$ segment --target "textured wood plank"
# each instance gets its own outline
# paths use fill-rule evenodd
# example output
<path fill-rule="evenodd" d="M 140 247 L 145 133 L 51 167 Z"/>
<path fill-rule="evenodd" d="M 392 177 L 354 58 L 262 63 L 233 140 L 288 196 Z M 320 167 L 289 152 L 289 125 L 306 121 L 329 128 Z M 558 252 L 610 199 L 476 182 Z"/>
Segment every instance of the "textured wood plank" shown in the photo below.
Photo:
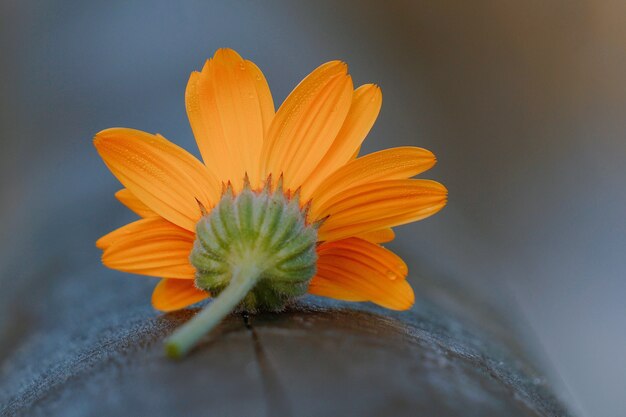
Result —
<path fill-rule="evenodd" d="M 412 312 L 388 314 L 374 306 L 349 306 L 312 297 L 281 314 L 265 314 L 248 317 L 233 315 L 188 357 L 174 363 L 162 355 L 161 338 L 190 316 L 190 311 L 156 317 L 147 309 L 124 308 L 101 315 L 96 321 L 87 311 L 82 325 L 68 327 L 68 317 L 57 317 L 66 324 L 55 329 L 32 329 L 28 342 L 5 363 L 2 387 L 2 415 L 54 416 L 113 415 L 317 416 L 321 415 L 394 416 L 428 415 L 447 416 L 542 416 L 567 415 L 541 383 L 542 379 L 522 360 L 512 358 L 502 344 L 486 340 L 480 331 L 470 328 L 424 298 Z M 92 327 L 100 331 L 82 333 L 81 328 Z"/>

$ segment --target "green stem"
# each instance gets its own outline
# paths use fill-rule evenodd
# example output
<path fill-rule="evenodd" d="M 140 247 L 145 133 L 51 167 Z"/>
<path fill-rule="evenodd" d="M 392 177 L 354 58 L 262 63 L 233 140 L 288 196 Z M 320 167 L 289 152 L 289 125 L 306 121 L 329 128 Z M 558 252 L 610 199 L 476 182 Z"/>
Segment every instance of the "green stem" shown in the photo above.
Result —
<path fill-rule="evenodd" d="M 178 358 L 182 357 L 192 349 L 199 339 L 209 332 L 243 300 L 248 293 L 256 284 L 260 275 L 260 271 L 253 266 L 234 267 L 232 278 L 228 286 L 203 310 L 196 315 L 189 321 L 176 330 L 173 334 L 166 339 L 165 343 L 166 353 L 169 357 Z"/>

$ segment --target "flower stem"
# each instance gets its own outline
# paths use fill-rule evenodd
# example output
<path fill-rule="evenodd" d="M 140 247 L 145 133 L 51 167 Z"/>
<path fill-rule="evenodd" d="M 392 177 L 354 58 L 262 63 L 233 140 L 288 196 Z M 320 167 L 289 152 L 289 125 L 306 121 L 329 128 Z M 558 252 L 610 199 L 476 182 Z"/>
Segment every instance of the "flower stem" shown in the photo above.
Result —
<path fill-rule="evenodd" d="M 180 358 L 186 354 L 191 350 L 201 337 L 209 332 L 243 300 L 248 293 L 256 284 L 260 275 L 260 271 L 254 266 L 234 267 L 232 278 L 228 286 L 208 306 L 179 328 L 170 336 L 166 339 L 165 344 L 166 354 L 172 358 Z"/>

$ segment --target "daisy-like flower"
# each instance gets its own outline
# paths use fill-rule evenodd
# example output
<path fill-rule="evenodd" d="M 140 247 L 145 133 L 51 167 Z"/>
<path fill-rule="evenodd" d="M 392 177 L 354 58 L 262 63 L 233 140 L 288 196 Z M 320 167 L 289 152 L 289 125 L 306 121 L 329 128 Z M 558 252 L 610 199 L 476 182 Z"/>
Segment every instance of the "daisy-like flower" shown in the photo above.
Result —
<path fill-rule="evenodd" d="M 406 280 L 407 267 L 400 257 L 379 245 L 394 239 L 392 227 L 426 218 L 446 206 L 447 189 L 435 181 L 411 178 L 432 167 L 436 161 L 433 153 L 418 147 L 399 147 L 357 157 L 361 144 L 378 116 L 382 101 L 381 89 L 370 83 L 355 89 L 345 63 L 336 60 L 319 66 L 295 88 L 276 112 L 266 79 L 257 66 L 229 49 L 219 49 L 201 70 L 191 74 L 185 93 L 186 110 L 203 162 L 160 135 L 125 128 L 111 128 L 98 133 L 93 141 L 104 162 L 125 188 L 116 193 L 116 198 L 142 218 L 98 239 L 103 263 L 112 269 L 162 278 L 153 291 L 152 306 L 161 311 L 177 310 L 213 296 L 215 300 L 167 339 L 167 352 L 173 356 L 183 355 L 207 332 L 234 309 L 278 311 L 294 298 L 307 293 L 355 302 L 370 301 L 389 309 L 402 310 L 412 307 L 415 295 Z"/>

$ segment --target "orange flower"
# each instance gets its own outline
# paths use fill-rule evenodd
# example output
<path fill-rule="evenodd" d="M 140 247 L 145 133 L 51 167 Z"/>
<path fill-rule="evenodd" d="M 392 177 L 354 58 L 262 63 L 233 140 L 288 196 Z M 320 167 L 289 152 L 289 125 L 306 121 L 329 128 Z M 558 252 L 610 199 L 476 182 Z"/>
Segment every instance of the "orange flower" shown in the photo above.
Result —
<path fill-rule="evenodd" d="M 124 128 L 107 129 L 97 134 L 94 143 L 106 165 L 125 187 L 116 193 L 116 198 L 142 218 L 101 237 L 96 245 L 103 250 L 103 263 L 112 269 L 162 278 L 154 290 L 152 302 L 156 309 L 167 311 L 183 308 L 208 297 L 209 293 L 197 287 L 199 268 L 189 259 L 195 244 L 202 246 L 197 227 L 229 193 L 231 200 L 249 189 L 253 196 L 260 196 L 265 186 L 267 199 L 280 192 L 286 204 L 296 198 L 302 211 L 304 228 L 314 225 L 316 234 L 314 277 L 307 281 L 309 293 L 348 301 L 371 301 L 387 308 L 401 310 L 410 308 L 414 301 L 413 291 L 406 281 L 407 267 L 400 257 L 379 245 L 394 238 L 392 227 L 422 219 L 435 213 L 446 205 L 447 189 L 437 182 L 411 178 L 435 165 L 435 156 L 425 149 L 410 147 L 393 148 L 357 158 L 361 144 L 377 118 L 382 102 L 381 90 L 375 85 L 367 84 L 355 89 L 344 62 L 334 61 L 321 65 L 298 85 L 276 112 L 270 90 L 262 73 L 254 63 L 243 59 L 232 49 L 219 49 L 200 72 L 192 72 L 185 94 L 187 114 L 204 163 L 162 136 Z M 282 185 L 269 183 L 270 178 L 281 179 Z"/>

